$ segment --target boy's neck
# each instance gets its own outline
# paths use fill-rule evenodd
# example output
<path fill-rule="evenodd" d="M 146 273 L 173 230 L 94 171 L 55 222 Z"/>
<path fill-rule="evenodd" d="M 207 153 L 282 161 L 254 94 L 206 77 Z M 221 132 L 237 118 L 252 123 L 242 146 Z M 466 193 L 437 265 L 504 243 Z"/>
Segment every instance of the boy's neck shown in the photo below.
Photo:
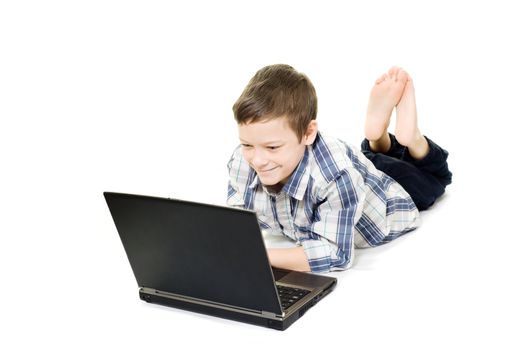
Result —
<path fill-rule="evenodd" d="M 269 194 L 275 195 L 279 194 L 284 186 L 283 184 L 279 183 L 274 185 L 269 186 L 265 186 Z"/>

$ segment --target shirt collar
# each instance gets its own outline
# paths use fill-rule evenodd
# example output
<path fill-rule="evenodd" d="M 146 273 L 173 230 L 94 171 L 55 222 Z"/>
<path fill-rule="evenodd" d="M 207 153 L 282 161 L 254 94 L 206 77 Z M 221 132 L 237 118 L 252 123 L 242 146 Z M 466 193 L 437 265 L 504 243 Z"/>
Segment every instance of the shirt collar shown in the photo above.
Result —
<path fill-rule="evenodd" d="M 310 169 L 309 165 L 310 155 L 310 146 L 307 146 L 305 150 L 304 155 L 298 166 L 292 174 L 288 181 L 283 188 L 282 191 L 286 193 L 290 196 L 298 200 L 302 200 L 306 191 L 310 176 Z"/>
<path fill-rule="evenodd" d="M 259 178 L 256 174 L 255 170 L 254 169 L 250 167 L 249 178 L 250 180 L 251 178 L 251 183 L 249 179 L 248 182 L 250 182 L 250 185 L 248 187 L 251 189 L 253 189 L 260 184 L 260 182 Z"/>
<path fill-rule="evenodd" d="M 281 191 L 298 200 L 302 200 L 306 191 L 310 176 L 310 171 L 309 162 L 310 158 L 311 146 L 307 146 L 304 153 L 303 157 L 285 185 Z M 251 176 L 253 173 L 253 179 L 248 187 L 253 190 L 258 185 L 262 185 L 258 177 L 253 169 L 250 169 Z"/>

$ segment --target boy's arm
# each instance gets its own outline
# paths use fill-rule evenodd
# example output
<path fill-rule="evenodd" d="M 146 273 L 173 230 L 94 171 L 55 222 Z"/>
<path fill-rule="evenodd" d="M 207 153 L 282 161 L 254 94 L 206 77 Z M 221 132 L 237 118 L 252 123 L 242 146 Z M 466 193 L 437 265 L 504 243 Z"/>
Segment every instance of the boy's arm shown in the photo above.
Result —
<path fill-rule="evenodd" d="M 299 246 L 300 247 L 288 248 L 273 248 L 267 249 L 269 259 L 272 266 L 279 268 L 298 271 L 307 272 L 311 271 L 308 259 L 304 251 L 303 247 Z"/>
<path fill-rule="evenodd" d="M 362 210 L 362 202 L 365 198 L 361 196 L 363 189 L 362 179 L 352 179 L 346 171 L 331 183 L 326 189 L 325 196 L 317 203 L 313 203 L 318 220 L 314 222 L 306 228 L 309 232 L 300 239 L 301 246 L 290 248 L 267 248 L 268 257 L 272 266 L 284 269 L 307 272 L 328 272 L 333 269 L 345 269 L 350 267 L 353 260 L 355 222 L 360 218 Z"/>
<path fill-rule="evenodd" d="M 361 218 L 364 201 L 364 182 L 361 177 L 347 171 L 343 171 L 325 188 L 324 195 L 315 206 L 315 215 L 318 219 L 308 227 L 309 234 L 301 240 L 301 244 L 305 255 L 306 255 L 312 272 L 328 272 L 335 269 L 348 269 L 353 261 L 354 249 L 355 224 Z"/>

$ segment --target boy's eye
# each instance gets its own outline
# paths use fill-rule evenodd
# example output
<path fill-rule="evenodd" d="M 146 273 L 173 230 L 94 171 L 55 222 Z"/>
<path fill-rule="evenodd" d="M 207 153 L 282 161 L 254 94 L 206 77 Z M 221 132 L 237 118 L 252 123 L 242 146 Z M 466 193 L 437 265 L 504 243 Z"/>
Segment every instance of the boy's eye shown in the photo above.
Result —
<path fill-rule="evenodd" d="M 275 150 L 281 147 L 282 146 L 268 146 L 267 148 L 270 150 Z"/>
<path fill-rule="evenodd" d="M 248 144 L 247 144 L 242 144 L 240 145 L 244 148 L 248 148 L 252 146 Z"/>

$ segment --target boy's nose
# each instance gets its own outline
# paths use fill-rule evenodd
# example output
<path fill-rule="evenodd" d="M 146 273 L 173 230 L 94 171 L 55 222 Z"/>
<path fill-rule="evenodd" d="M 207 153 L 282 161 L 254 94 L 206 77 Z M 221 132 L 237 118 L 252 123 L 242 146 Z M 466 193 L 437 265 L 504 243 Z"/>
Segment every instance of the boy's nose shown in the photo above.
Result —
<path fill-rule="evenodd" d="M 252 159 L 252 163 L 255 168 L 260 169 L 264 167 L 268 162 L 268 160 L 264 155 L 263 153 L 259 151 L 255 151 Z"/>

